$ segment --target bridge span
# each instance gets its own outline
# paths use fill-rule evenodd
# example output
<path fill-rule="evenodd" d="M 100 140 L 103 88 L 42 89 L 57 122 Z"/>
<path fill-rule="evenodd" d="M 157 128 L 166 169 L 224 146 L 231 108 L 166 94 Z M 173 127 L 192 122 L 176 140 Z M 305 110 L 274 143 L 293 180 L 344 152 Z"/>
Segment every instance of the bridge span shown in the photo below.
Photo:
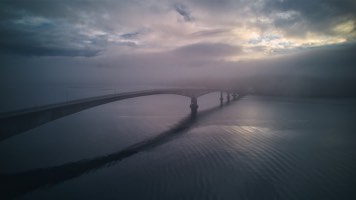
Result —
<path fill-rule="evenodd" d="M 115 94 L 94 97 L 70 101 L 69 102 L 59 103 L 43 106 L 26 109 L 10 112 L 0 114 L 0 141 L 18 134 L 36 127 L 49 122 L 86 109 L 108 103 L 121 100 L 143 96 L 166 94 L 170 94 L 179 95 L 191 98 L 190 109 L 193 116 L 197 113 L 198 107 L 198 103 L 197 98 L 203 95 L 214 92 L 220 92 L 220 102 L 222 106 L 224 100 L 223 95 L 224 91 L 226 94 L 226 100 L 230 102 L 230 98 L 236 99 L 243 94 L 240 92 L 231 90 L 209 89 L 158 89 L 154 90 L 148 90 L 131 92 L 127 92 Z"/>

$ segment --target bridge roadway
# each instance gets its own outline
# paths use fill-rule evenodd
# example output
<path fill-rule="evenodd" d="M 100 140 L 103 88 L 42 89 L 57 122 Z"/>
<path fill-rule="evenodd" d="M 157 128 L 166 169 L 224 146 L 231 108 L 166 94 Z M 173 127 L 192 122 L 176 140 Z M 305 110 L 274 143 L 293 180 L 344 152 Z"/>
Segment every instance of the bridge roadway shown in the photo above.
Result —
<path fill-rule="evenodd" d="M 190 106 L 192 115 L 196 114 L 198 107 L 197 98 L 203 95 L 214 92 L 220 92 L 220 101 L 223 102 L 223 91 L 216 89 L 159 89 L 155 90 L 147 90 L 141 91 L 120 93 L 88 98 L 43 106 L 0 114 L 0 141 L 18 134 L 36 127 L 49 122 L 68 115 L 79 112 L 86 109 L 108 103 L 125 99 L 143 96 L 166 94 L 172 94 L 184 96 L 191 98 L 191 102 Z M 225 91 L 227 95 L 227 101 L 230 101 L 230 93 L 235 100 L 237 96 L 237 92 Z"/>

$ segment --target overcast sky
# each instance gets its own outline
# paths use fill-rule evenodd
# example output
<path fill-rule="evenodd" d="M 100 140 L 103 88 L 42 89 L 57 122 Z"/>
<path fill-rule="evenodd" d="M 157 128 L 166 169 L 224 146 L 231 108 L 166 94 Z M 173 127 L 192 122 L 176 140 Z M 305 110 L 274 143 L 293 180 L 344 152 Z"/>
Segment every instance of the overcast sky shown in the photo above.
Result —
<path fill-rule="evenodd" d="M 242 76 L 250 74 L 296 74 L 316 76 L 320 75 L 331 76 L 335 75 L 350 76 L 355 74 L 356 0 L 191 0 L 168 1 L 160 0 L 134 0 L 130 1 L 88 0 L 1 0 L 0 5 L 0 41 L 1 77 L 3 85 L 24 82 L 82 82 L 86 83 L 105 82 L 119 84 L 131 84 L 151 82 L 189 80 Z"/>

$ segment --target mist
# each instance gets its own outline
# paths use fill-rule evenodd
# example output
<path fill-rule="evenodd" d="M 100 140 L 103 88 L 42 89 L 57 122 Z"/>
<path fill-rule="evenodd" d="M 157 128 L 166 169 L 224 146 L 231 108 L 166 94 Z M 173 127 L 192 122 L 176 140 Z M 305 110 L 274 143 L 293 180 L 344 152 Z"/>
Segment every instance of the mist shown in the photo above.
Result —
<path fill-rule="evenodd" d="M 356 101 L 356 0 L 350 0 L 166 0 L 0 0 L 0 199 L 163 199 L 355 199 Z"/>

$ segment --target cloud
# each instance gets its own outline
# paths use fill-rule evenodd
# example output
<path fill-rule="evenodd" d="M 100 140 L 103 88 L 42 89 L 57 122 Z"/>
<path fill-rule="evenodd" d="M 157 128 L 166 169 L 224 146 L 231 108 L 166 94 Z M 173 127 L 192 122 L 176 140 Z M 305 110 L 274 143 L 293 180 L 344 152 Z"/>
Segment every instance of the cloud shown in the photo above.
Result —
<path fill-rule="evenodd" d="M 30 18 L 14 21 L 1 22 L 0 27 L 1 36 L 0 41 L 0 50 L 2 53 L 29 56 L 84 56 L 88 57 L 97 55 L 101 48 L 105 42 L 105 38 L 98 37 L 94 38 L 81 34 L 70 28 L 65 23 L 53 21 L 45 18 L 41 18 Z"/>
<path fill-rule="evenodd" d="M 198 58 L 207 55 L 211 55 L 223 58 L 244 53 L 244 59 L 263 57 L 277 54 L 282 55 L 292 50 L 334 44 L 352 42 L 356 36 L 355 29 L 355 2 L 350 0 L 337 1 L 327 0 L 318 0 L 311 2 L 305 0 L 297 1 L 286 0 L 282 1 L 268 0 L 249 1 L 241 0 L 183 0 L 178 3 L 174 1 L 149 0 L 145 1 L 101 1 L 89 0 L 85 2 L 65 0 L 61 1 L 47 1 L 3 1 L 0 10 L 0 47 L 2 53 L 35 56 L 96 56 L 106 54 L 134 53 L 169 51 L 173 49 L 178 53 L 188 56 L 192 51 Z M 177 21 L 177 15 L 182 19 Z"/>
<path fill-rule="evenodd" d="M 82 56 L 89 57 L 98 55 L 110 46 L 137 47 L 138 45 L 137 36 L 145 32 L 142 27 L 128 26 L 130 19 L 139 20 L 134 17 L 129 15 L 125 16 L 128 10 L 138 10 L 138 13 L 146 13 L 141 9 L 147 6 L 137 3 L 137 9 L 135 3 L 104 1 L 100 2 L 88 0 L 84 3 L 76 1 L 67 1 L 65 0 L 60 2 L 56 1 L 36 1 L 36 3 L 29 1 L 3 1 L 0 10 L 0 50 L 2 53 L 26 56 Z M 133 29 L 140 30 L 136 32 L 128 32 Z M 134 20 L 132 23 L 137 24 Z"/>
<path fill-rule="evenodd" d="M 189 22 L 193 20 L 193 17 L 192 17 L 190 12 L 187 6 L 184 5 L 179 3 L 177 3 L 174 5 L 174 9 L 175 9 L 177 13 L 181 15 L 185 21 Z"/>
<path fill-rule="evenodd" d="M 195 37 L 206 37 L 217 36 L 228 33 L 232 30 L 220 28 L 216 28 L 218 29 L 214 29 L 204 30 L 198 31 L 190 34 L 190 36 Z"/>
<path fill-rule="evenodd" d="M 227 56 L 237 55 L 242 53 L 242 48 L 239 46 L 235 46 L 227 44 L 221 43 L 195 43 L 197 44 L 192 44 L 177 48 L 172 52 L 178 55 L 193 58 L 205 58 L 207 59 L 218 58 L 229 57 Z"/>
<path fill-rule="evenodd" d="M 349 21 L 356 22 L 356 16 L 355 12 L 356 8 L 356 2 L 353 0 L 343 0 L 339 1 L 329 0 L 314 0 L 316 1 L 300 0 L 296 1 L 292 0 L 277 1 L 267 0 L 264 9 L 265 13 L 279 13 L 281 16 L 274 16 L 274 24 L 278 27 L 286 31 L 286 33 L 296 36 L 302 34 L 302 36 L 309 31 L 311 31 L 326 34 L 333 34 L 332 29 L 339 24 Z"/>
<path fill-rule="evenodd" d="M 254 1 L 240 0 L 170 0 L 166 1 L 156 0 L 117 1 L 107 0 L 100 1 L 94 0 L 78 1 L 68 0 L 24 1 L 2 0 L 0 8 L 0 58 L 2 65 L 0 69 L 0 82 L 4 92 L 9 88 L 13 91 L 21 91 L 22 86 L 30 82 L 37 82 L 41 85 L 54 82 L 70 84 L 105 84 L 115 87 L 125 84 L 132 85 L 136 84 L 182 82 L 188 85 L 193 82 L 210 83 L 215 80 L 214 84 L 228 80 L 243 80 L 253 77 L 268 77 L 263 80 L 272 80 L 280 75 L 286 78 L 276 81 L 274 86 L 284 85 L 284 81 L 289 81 L 289 77 L 320 77 L 337 80 L 341 83 L 346 80 L 356 80 L 355 61 L 356 48 L 355 1 L 351 0 L 297 0 L 258 0 Z"/>
<path fill-rule="evenodd" d="M 74 57 L 79 56 L 88 57 L 97 56 L 100 51 L 98 50 L 79 50 L 68 48 L 69 49 L 61 48 L 51 48 L 47 47 L 31 46 L 25 45 L 27 46 L 20 46 L 12 45 L 10 46 L 3 46 L 3 47 L 0 51 L 1 52 L 5 54 L 19 55 L 26 56 L 63 56 Z"/>
<path fill-rule="evenodd" d="M 130 32 L 132 33 L 127 33 L 120 35 L 122 37 L 126 39 L 134 38 L 138 36 L 140 33 L 138 32 Z"/>

